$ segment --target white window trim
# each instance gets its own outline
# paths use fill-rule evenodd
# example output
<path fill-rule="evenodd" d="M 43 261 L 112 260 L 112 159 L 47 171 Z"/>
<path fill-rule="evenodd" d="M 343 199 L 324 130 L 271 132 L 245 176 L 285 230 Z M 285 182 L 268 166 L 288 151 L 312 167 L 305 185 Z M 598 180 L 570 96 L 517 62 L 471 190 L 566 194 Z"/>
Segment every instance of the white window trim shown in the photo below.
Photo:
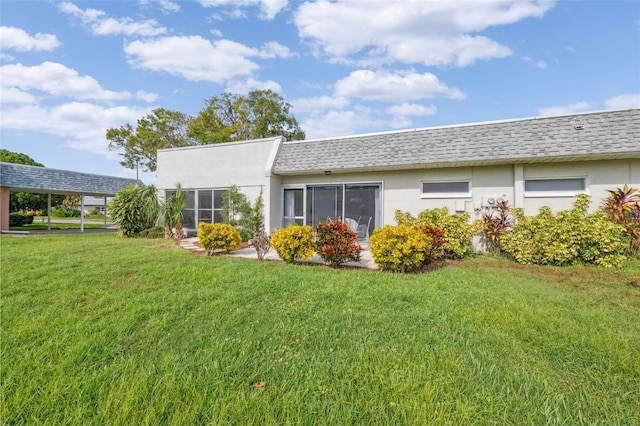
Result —
<path fill-rule="evenodd" d="M 523 178 L 523 188 L 526 188 L 526 182 L 534 180 L 551 180 L 574 179 L 583 179 L 585 188 L 584 190 L 574 190 L 568 191 L 564 190 L 560 191 L 530 191 L 524 190 L 524 198 L 548 198 L 573 197 L 580 194 L 589 194 L 589 180 L 587 176 L 560 176 L 562 177 L 528 178 Z"/>
<path fill-rule="evenodd" d="M 432 199 L 455 198 L 472 198 L 472 191 L 471 180 L 467 179 L 462 179 L 456 180 L 450 179 L 452 180 L 426 181 L 421 181 L 420 187 L 421 199 Z M 467 182 L 469 190 L 466 192 L 459 192 L 437 193 L 423 193 L 423 183 L 447 183 L 449 182 Z"/>

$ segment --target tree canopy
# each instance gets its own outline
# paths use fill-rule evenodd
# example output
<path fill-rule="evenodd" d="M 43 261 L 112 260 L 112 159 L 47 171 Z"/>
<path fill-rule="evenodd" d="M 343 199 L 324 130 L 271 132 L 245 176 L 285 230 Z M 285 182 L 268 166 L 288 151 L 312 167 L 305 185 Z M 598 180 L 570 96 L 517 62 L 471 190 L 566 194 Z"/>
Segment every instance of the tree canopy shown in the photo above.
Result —
<path fill-rule="evenodd" d="M 0 149 L 0 162 L 19 164 L 35 166 L 40 167 L 44 167 L 44 165 L 36 161 L 26 154 L 14 152 L 4 149 Z"/>
<path fill-rule="evenodd" d="M 139 165 L 145 171 L 156 171 L 156 154 L 158 149 L 180 147 L 198 144 L 190 140 L 186 134 L 187 127 L 190 120 L 189 116 L 177 111 L 168 110 L 163 108 L 157 108 L 142 118 L 138 120 L 135 129 L 128 123 L 118 128 L 111 128 L 107 130 L 106 137 L 109 142 L 108 149 L 112 151 L 124 150 L 120 153 L 124 159 L 119 164 L 131 169 L 136 169 Z"/>
<path fill-rule="evenodd" d="M 145 171 L 155 171 L 157 166 L 157 149 L 207 144 L 281 136 L 288 140 L 303 140 L 306 134 L 300 128 L 294 116 L 290 111 L 291 107 L 281 96 L 270 90 L 254 90 L 244 96 L 224 92 L 205 101 L 205 107 L 195 118 L 182 113 L 161 108 L 156 109 L 146 116 L 138 120 L 135 127 L 128 123 L 118 128 L 107 129 L 106 137 L 109 142 L 108 148 L 113 151 L 121 150 L 122 159 L 121 164 L 125 167 L 132 169 L 140 167 Z"/>
<path fill-rule="evenodd" d="M 255 139 L 277 136 L 282 136 L 287 140 L 301 140 L 305 138 L 305 133 L 300 128 L 295 118 L 290 111 L 291 106 L 278 94 L 270 90 L 253 90 L 246 96 L 237 95 L 226 92 L 205 101 L 205 108 L 189 123 L 188 135 L 204 144 Z"/>

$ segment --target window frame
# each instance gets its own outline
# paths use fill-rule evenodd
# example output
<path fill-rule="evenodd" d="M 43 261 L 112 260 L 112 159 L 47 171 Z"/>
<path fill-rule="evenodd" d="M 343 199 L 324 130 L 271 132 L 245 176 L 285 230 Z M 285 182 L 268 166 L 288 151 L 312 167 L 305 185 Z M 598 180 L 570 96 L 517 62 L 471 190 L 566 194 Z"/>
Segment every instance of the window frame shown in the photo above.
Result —
<path fill-rule="evenodd" d="M 421 181 L 420 191 L 422 199 L 455 198 L 472 198 L 472 183 L 470 179 L 459 179 L 455 180 L 451 179 L 452 180 L 425 180 Z M 425 184 L 458 184 L 461 183 L 467 183 L 467 191 L 463 192 L 425 192 Z"/>
<path fill-rule="evenodd" d="M 523 183 L 524 197 L 527 198 L 556 197 L 573 197 L 579 194 L 589 194 L 589 180 L 587 176 L 563 176 L 561 177 L 546 177 L 542 178 L 538 177 L 528 178 L 523 179 Z M 534 181 L 563 181 L 561 180 L 572 181 L 581 180 L 584 188 L 580 190 L 569 190 L 565 189 L 555 190 L 526 190 L 527 182 Z"/>

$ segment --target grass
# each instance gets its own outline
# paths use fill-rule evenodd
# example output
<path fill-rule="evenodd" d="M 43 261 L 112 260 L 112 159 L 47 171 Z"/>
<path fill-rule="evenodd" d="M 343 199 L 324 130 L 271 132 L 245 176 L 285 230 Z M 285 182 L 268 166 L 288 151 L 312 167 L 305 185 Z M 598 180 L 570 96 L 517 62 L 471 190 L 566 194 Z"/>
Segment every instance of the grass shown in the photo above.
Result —
<path fill-rule="evenodd" d="M 1 236 L 0 245 L 2 260 L 1 418 L 3 423 L 92 424 L 531 424 L 638 424 L 640 414 L 640 289 L 635 286 L 640 275 L 640 262 L 630 262 L 622 269 L 519 267 L 502 260 L 480 257 L 422 275 L 396 275 L 377 272 L 196 256 L 163 240 L 121 239 L 112 234 L 83 235 Z"/>

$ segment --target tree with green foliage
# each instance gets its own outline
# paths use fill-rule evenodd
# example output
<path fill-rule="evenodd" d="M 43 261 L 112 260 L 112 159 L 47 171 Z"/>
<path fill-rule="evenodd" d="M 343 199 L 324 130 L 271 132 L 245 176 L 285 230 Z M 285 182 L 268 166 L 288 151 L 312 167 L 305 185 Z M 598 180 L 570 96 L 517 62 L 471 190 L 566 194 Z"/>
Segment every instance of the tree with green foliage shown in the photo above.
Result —
<path fill-rule="evenodd" d="M 189 123 L 187 135 L 205 144 L 255 139 L 277 136 L 282 136 L 287 140 L 301 140 L 305 138 L 305 133 L 300 128 L 296 119 L 290 111 L 291 107 L 281 96 L 270 90 L 254 90 L 243 96 L 226 92 L 205 101 L 205 108 Z"/>
<path fill-rule="evenodd" d="M 120 154 L 124 159 L 119 163 L 127 168 L 134 169 L 141 167 L 143 171 L 155 171 L 157 166 L 156 162 L 158 149 L 198 145 L 197 141 L 190 139 L 187 135 L 187 128 L 191 118 L 187 115 L 177 111 L 168 110 L 163 108 L 157 108 L 142 118 L 138 120 L 135 128 L 128 123 L 118 128 L 111 128 L 107 130 L 106 137 L 109 142 L 108 149 L 112 151 L 123 150 Z"/>
<path fill-rule="evenodd" d="M 47 205 L 47 198 L 45 194 L 39 194 L 20 192 L 12 192 L 10 195 L 10 212 L 29 211 L 46 211 Z M 4 149 L 0 149 L 0 162 L 19 164 L 41 167 L 45 167 L 43 164 L 36 161 L 26 154 L 14 152 Z M 52 195 L 52 206 L 59 206 L 66 197 L 63 195 Z"/>

